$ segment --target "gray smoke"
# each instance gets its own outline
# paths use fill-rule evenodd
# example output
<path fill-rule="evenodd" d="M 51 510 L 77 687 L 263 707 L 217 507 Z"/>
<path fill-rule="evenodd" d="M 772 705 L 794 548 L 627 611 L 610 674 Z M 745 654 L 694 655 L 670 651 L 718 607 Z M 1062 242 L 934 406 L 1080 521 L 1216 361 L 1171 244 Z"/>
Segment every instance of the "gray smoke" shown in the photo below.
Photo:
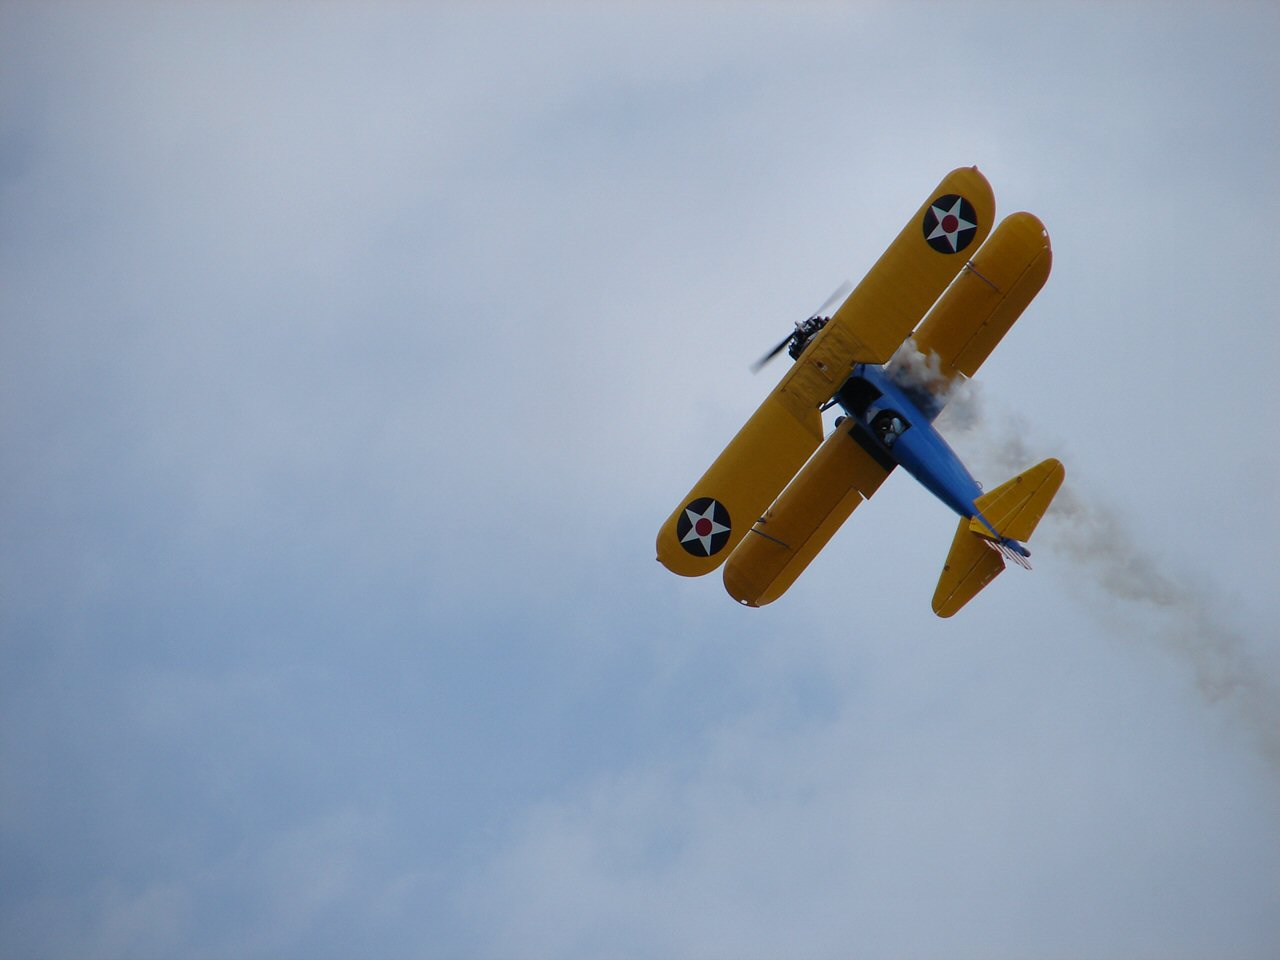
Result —
<path fill-rule="evenodd" d="M 1090 602 L 1090 610 L 1110 628 L 1122 630 L 1125 636 L 1145 636 L 1192 667 L 1198 688 L 1207 701 L 1234 710 L 1247 722 L 1269 762 L 1280 770 L 1280 693 L 1255 663 L 1248 638 L 1225 621 L 1211 586 L 1201 579 L 1171 571 L 1149 548 L 1145 548 L 1114 507 L 1110 507 L 1078 478 L 1067 463 L 1067 479 L 1046 516 L 1034 546 L 1068 560 L 1073 573 L 1080 576 L 1081 593 L 1101 594 L 1106 603 Z M 938 427 L 951 437 L 979 476 L 999 483 L 1051 454 L 1032 442 L 1028 424 L 1010 413 L 993 414 L 975 382 L 965 381 L 953 385 Z"/>

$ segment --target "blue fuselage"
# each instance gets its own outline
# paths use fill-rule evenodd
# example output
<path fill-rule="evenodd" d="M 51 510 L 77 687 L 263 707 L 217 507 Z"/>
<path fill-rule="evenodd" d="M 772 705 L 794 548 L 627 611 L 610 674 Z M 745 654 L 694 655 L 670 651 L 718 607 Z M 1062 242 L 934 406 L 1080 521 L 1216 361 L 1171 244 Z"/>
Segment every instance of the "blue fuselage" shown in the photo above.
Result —
<path fill-rule="evenodd" d="M 933 396 L 898 384 L 883 366 L 861 364 L 837 394 L 836 399 L 849 417 L 856 419 L 864 429 L 856 432 L 865 449 L 884 466 L 900 465 L 935 496 L 961 517 L 972 518 L 981 516 L 975 506 L 975 500 L 982 495 L 982 488 L 934 427 L 933 422 L 942 407 Z M 984 517 L 980 519 L 991 530 Z"/>

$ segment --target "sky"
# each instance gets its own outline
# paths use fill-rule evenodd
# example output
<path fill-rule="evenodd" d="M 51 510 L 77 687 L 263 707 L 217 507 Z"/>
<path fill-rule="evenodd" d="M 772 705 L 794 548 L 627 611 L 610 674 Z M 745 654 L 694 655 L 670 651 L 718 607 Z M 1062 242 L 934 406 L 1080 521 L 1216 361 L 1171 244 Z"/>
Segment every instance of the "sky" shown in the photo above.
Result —
<path fill-rule="evenodd" d="M 1280 537 L 1276 232 L 1280 216 L 1280 8 L 1267 3 L 1039 4 L 45 4 L 8 1 L 0 12 L 0 955 L 37 958 L 767 958 L 1274 958 L 1280 939 Z M 857 281 L 948 170 L 974 163 L 992 182 L 1000 215 L 1030 209 L 1048 225 L 1056 259 L 1048 285 L 938 423 L 984 484 L 1052 455 L 1066 464 L 1067 485 L 1031 543 L 1035 571 L 1010 570 L 950 621 L 929 607 L 955 519 L 900 471 L 853 517 L 785 598 L 759 611 L 735 606 L 715 576 L 685 581 L 653 562 L 657 528 L 784 369 L 785 357 L 755 377 L 748 366 L 846 279 Z"/>

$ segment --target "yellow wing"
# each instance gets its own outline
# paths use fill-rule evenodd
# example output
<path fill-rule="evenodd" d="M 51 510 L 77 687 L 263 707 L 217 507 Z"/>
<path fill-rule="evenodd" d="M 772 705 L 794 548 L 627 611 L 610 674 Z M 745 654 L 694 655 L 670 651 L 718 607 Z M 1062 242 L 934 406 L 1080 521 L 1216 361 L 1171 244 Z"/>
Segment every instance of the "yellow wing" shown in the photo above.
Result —
<path fill-rule="evenodd" d="M 663 525 L 657 539 L 657 559 L 673 572 L 685 576 L 702 576 L 718 567 L 757 517 L 810 456 L 822 440 L 821 415 L 815 405 L 803 411 L 803 418 L 782 403 L 776 390 L 769 395 Z"/>
<path fill-rule="evenodd" d="M 858 421 L 849 418 L 830 435 L 807 464 L 754 525 L 729 558 L 724 571 L 725 588 L 737 601 L 750 606 L 761 606 L 777 599 L 787 590 L 858 505 L 875 492 L 893 468 L 893 462 L 884 458 Z"/>
<path fill-rule="evenodd" d="M 994 199 L 988 182 L 976 168 L 960 168 L 946 176 L 779 383 L 663 525 L 657 539 L 657 558 L 673 572 L 687 576 L 702 576 L 718 567 L 823 440 L 819 409 L 843 383 L 856 363 L 888 361 L 964 264 L 963 251 L 983 244 L 994 219 Z"/>
<path fill-rule="evenodd" d="M 1048 234 L 1040 220 L 1030 213 L 1020 212 L 1006 217 L 926 316 L 911 338 L 924 355 L 937 354 L 942 375 L 950 382 L 958 373 L 971 378 L 1046 282 L 1053 262 Z"/>
<path fill-rule="evenodd" d="M 994 220 L 995 204 L 991 186 L 975 166 L 952 171 L 939 184 L 784 377 L 778 389 L 784 402 L 795 412 L 825 402 L 844 383 L 855 363 L 886 363 L 965 264 L 964 250 L 977 250 L 989 234 Z"/>

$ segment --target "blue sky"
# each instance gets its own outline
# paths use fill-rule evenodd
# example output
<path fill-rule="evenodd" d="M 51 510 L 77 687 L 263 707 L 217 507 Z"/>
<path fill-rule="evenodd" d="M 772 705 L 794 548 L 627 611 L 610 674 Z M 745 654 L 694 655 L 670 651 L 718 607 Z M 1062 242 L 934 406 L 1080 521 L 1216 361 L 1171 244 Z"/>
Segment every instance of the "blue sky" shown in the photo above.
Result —
<path fill-rule="evenodd" d="M 1280 941 L 1280 754 L 1275 391 L 1280 293 L 1269 227 L 1280 219 L 1278 13 L 1271 4 L 670 6 L 102 5 L 9 3 L 0 8 L 0 489 L 5 531 L 0 586 L 0 953 L 36 957 L 1259 957 Z M 652 561 L 657 527 L 773 381 L 747 367 L 845 278 L 858 279 L 944 173 L 967 163 L 985 171 L 1002 213 L 1032 209 L 1054 237 L 1054 276 L 943 425 L 985 483 L 1052 454 L 1067 464 L 1067 489 L 1033 542 L 1035 572 L 1010 571 L 951 622 L 934 619 L 928 603 L 955 525 L 945 508 L 896 474 L 780 602 L 759 612 L 736 608 L 715 577 L 685 582 Z"/>

